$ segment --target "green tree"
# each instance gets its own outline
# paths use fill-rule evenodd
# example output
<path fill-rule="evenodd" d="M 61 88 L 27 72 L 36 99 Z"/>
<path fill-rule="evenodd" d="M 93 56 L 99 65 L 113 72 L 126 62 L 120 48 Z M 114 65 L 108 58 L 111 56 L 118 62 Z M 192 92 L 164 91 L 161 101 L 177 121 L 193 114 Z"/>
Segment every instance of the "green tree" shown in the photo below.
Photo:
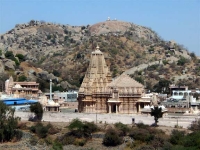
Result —
<path fill-rule="evenodd" d="M 41 121 L 43 116 L 43 109 L 42 105 L 38 102 L 34 104 L 31 104 L 30 109 L 30 111 L 34 113 L 35 115 L 35 116 L 34 120 L 39 121 Z"/>
<path fill-rule="evenodd" d="M 22 75 L 18 77 L 18 81 L 21 82 L 28 80 L 26 79 L 28 78 L 24 75 Z"/>
<path fill-rule="evenodd" d="M 2 102 L 0 102 L 0 140 L 1 142 L 8 141 L 9 141 L 17 135 L 18 133 L 16 129 L 18 124 L 18 121 L 21 119 L 18 117 L 14 117 L 15 109 L 13 109 Z"/>
<path fill-rule="evenodd" d="M 2 50 L 0 48 L 0 56 L 2 56 Z"/>
<path fill-rule="evenodd" d="M 154 106 L 154 108 L 151 108 L 151 116 L 154 116 L 155 124 L 157 127 L 158 119 L 162 117 L 163 113 L 162 112 L 162 108 L 161 107 L 159 108 L 158 106 Z"/>
<path fill-rule="evenodd" d="M 161 79 L 156 85 L 154 85 L 153 89 L 155 92 L 162 93 L 167 93 L 168 95 L 169 91 L 169 86 L 171 83 L 171 81 L 165 79 Z"/>

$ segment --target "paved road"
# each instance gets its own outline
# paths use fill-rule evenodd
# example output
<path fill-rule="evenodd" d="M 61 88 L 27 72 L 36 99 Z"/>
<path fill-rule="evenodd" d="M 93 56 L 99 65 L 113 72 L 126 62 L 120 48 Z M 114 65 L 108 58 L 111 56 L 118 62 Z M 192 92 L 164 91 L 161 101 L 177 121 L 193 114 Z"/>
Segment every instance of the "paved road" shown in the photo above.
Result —
<path fill-rule="evenodd" d="M 135 120 L 135 123 L 143 122 L 145 124 L 152 125 L 150 124 L 154 123 L 154 117 L 141 114 L 99 114 L 79 113 L 74 113 L 66 112 L 68 113 L 60 112 L 56 112 L 58 113 L 52 112 L 45 112 L 43 116 L 43 120 L 45 121 L 52 122 L 69 122 L 74 119 L 77 118 L 84 121 L 93 121 L 99 123 L 108 123 L 113 124 L 111 123 L 121 122 L 125 124 L 132 124 L 132 118 L 136 119 Z M 170 115 L 166 116 L 163 116 L 165 117 L 159 119 L 159 121 L 158 125 L 169 126 L 173 127 L 178 124 L 178 125 L 184 127 L 182 128 L 187 128 L 191 123 L 191 122 L 196 120 L 194 119 L 198 117 L 196 116 L 175 116 Z M 21 120 L 28 120 L 29 116 L 33 115 L 32 113 L 28 112 L 15 112 L 15 116 L 17 116 L 21 117 Z"/>

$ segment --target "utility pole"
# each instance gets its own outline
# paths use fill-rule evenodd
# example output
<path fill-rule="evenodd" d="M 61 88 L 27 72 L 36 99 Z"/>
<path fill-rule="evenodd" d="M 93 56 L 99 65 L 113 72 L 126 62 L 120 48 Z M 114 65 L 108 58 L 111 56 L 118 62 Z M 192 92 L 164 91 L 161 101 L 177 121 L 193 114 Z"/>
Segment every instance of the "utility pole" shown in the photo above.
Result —
<path fill-rule="evenodd" d="M 48 99 L 52 100 L 52 80 L 50 78 L 50 98 Z"/>
<path fill-rule="evenodd" d="M 96 125 L 97 123 L 97 99 L 96 101 Z"/>

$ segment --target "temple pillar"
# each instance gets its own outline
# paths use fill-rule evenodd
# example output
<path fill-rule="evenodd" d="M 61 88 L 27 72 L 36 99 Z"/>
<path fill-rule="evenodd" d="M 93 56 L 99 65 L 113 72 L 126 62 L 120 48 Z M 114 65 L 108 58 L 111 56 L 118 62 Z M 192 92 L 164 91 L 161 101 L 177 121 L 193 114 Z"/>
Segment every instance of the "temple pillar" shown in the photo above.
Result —
<path fill-rule="evenodd" d="M 111 113 L 111 104 L 109 102 L 109 113 Z"/>
<path fill-rule="evenodd" d="M 135 101 L 133 104 L 133 113 L 137 113 L 137 109 Z"/>
<path fill-rule="evenodd" d="M 140 112 L 140 103 L 138 103 L 138 112 Z"/>
<path fill-rule="evenodd" d="M 116 114 L 118 114 L 118 105 L 116 103 Z"/>

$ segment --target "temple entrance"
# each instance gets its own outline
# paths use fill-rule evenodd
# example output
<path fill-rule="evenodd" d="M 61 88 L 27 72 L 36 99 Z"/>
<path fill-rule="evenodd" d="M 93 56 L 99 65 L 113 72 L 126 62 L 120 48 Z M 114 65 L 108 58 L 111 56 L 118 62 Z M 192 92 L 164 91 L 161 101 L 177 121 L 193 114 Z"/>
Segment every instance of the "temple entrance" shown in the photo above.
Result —
<path fill-rule="evenodd" d="M 108 103 L 108 112 L 111 113 L 119 113 L 119 103 Z"/>
<path fill-rule="evenodd" d="M 116 113 L 116 104 L 113 104 L 112 107 L 111 113 Z"/>

